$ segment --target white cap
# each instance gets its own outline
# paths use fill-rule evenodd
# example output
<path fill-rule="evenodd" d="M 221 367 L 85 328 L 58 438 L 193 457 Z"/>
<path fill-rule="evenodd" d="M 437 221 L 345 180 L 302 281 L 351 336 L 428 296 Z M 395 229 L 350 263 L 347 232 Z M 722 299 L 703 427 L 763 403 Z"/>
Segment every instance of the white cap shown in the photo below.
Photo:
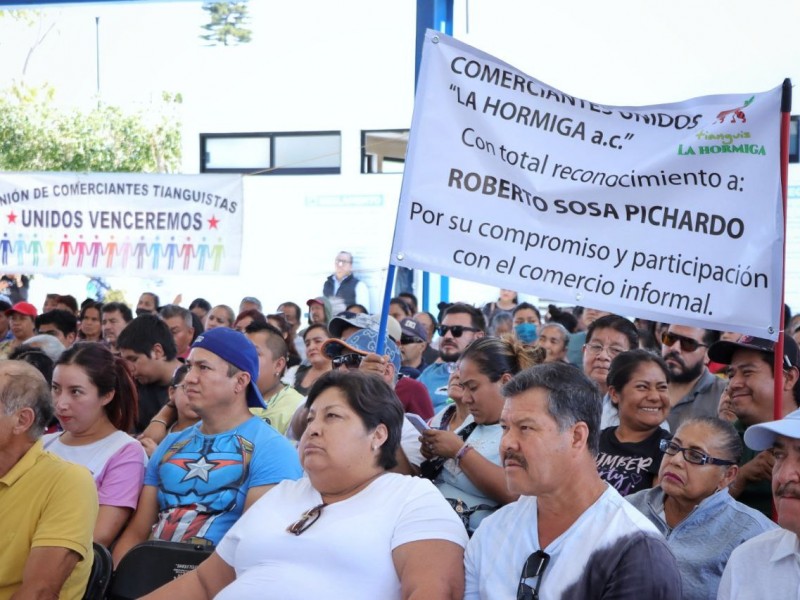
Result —
<path fill-rule="evenodd" d="M 779 435 L 795 439 L 800 439 L 800 408 L 790 413 L 780 420 L 762 423 L 749 427 L 744 434 L 744 440 L 747 446 L 753 450 L 760 451 L 768 449 L 773 447 L 775 438 Z"/>

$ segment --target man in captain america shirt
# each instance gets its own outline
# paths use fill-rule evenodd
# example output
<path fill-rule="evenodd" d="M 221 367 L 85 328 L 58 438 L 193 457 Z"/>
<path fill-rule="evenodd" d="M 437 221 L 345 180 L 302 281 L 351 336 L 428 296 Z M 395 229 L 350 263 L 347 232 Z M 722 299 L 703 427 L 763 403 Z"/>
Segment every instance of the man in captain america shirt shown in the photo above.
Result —
<path fill-rule="evenodd" d="M 187 364 L 190 368 L 182 383 L 192 409 L 201 416 L 201 422 L 185 430 L 168 435 L 154 452 L 147 468 L 144 487 L 135 513 L 116 545 L 113 553 L 115 564 L 134 546 L 151 537 L 155 539 L 216 545 L 245 509 L 282 479 L 298 479 L 302 473 L 296 451 L 287 440 L 249 411 L 249 407 L 266 408 L 256 384 L 258 377 L 258 359 L 256 347 L 243 334 L 228 328 L 216 328 L 198 337 L 192 345 Z"/>

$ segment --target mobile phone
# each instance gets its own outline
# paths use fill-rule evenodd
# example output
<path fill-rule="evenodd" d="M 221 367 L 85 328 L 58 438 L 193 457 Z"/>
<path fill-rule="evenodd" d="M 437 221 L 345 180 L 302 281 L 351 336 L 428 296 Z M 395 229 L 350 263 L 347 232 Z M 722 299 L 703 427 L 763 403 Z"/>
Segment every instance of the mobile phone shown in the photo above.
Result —
<path fill-rule="evenodd" d="M 405 418 L 421 433 L 430 428 L 426 421 L 419 416 L 413 413 L 406 413 Z"/>

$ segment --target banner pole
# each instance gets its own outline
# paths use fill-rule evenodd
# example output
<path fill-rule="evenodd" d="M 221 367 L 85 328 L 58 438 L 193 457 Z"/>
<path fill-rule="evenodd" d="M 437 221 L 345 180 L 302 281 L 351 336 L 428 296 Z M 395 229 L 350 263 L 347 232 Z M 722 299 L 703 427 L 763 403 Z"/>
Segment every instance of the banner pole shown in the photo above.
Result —
<path fill-rule="evenodd" d="M 788 199 L 788 163 L 792 94 L 791 80 L 787 77 L 783 83 L 781 107 L 781 138 L 780 142 L 781 182 L 781 189 L 783 208 L 783 239 L 781 279 L 781 288 L 779 314 L 778 338 L 775 345 L 774 358 L 774 419 L 779 419 L 783 418 L 782 410 L 784 339 L 783 341 L 784 326 L 786 247 L 786 232 Z"/>
<path fill-rule="evenodd" d="M 376 353 L 383 356 L 385 348 L 385 343 L 388 319 L 389 311 L 389 304 L 392 297 L 392 290 L 396 268 L 394 264 L 389 264 L 387 272 L 385 288 L 383 302 L 380 317 L 379 328 Z"/>

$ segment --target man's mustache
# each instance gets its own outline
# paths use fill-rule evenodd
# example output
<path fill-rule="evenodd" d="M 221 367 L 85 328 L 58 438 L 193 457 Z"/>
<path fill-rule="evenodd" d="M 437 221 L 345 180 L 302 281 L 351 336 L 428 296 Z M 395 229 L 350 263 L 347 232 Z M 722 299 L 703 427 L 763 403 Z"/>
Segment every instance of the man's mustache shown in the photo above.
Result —
<path fill-rule="evenodd" d="M 527 463 L 526 459 L 522 455 L 509 450 L 503 453 L 503 463 L 510 460 L 518 464 L 523 468 L 527 469 Z"/>
<path fill-rule="evenodd" d="M 775 495 L 778 497 L 787 497 L 791 498 L 800 499 L 800 485 L 794 482 L 787 482 L 776 489 Z"/>

